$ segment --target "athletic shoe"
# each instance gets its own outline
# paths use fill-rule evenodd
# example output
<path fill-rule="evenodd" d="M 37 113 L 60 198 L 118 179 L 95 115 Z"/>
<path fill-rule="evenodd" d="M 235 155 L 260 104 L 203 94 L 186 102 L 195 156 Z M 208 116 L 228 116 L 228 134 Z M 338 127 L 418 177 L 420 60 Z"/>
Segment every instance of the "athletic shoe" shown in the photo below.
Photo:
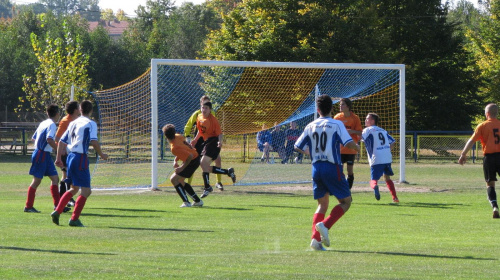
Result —
<path fill-rule="evenodd" d="M 500 218 L 499 210 L 496 206 L 494 209 L 493 207 L 493 218 Z"/>
<path fill-rule="evenodd" d="M 197 207 L 202 207 L 204 204 L 202 200 L 198 201 L 200 202 L 193 202 L 192 206 Z"/>
<path fill-rule="evenodd" d="M 321 237 L 321 243 L 328 247 L 330 246 L 330 242 L 328 234 L 328 227 L 327 229 L 323 222 L 320 222 L 315 225 L 315 229 L 320 233 Z"/>
<path fill-rule="evenodd" d="M 264 162 L 265 159 L 263 155 L 261 158 L 261 162 Z"/>
<path fill-rule="evenodd" d="M 69 226 L 78 227 L 84 227 L 84 226 L 78 218 L 76 221 L 70 219 L 69 222 Z"/>
<path fill-rule="evenodd" d="M 310 246 L 313 250 L 318 251 L 326 251 L 326 250 L 323 246 L 321 242 L 316 240 L 317 239 L 312 239 L 311 242 Z"/>
<path fill-rule="evenodd" d="M 379 187 L 378 185 L 375 185 L 374 189 L 374 193 L 376 200 L 380 200 L 380 196 Z"/>
<path fill-rule="evenodd" d="M 57 211 L 53 211 L 51 214 L 52 220 L 54 224 L 59 225 L 59 219 L 60 215 Z"/>
<path fill-rule="evenodd" d="M 202 195 L 201 194 L 201 198 L 207 197 L 210 193 L 211 191 L 212 193 L 213 189 L 211 186 L 209 188 L 205 188 Z"/>
<path fill-rule="evenodd" d="M 24 210 L 24 212 L 33 213 L 41 213 L 41 211 L 36 210 L 34 207 L 30 208 L 25 207 Z"/>
<path fill-rule="evenodd" d="M 75 200 L 72 198 L 71 198 L 67 205 L 67 207 L 74 207 L 75 205 Z"/>
<path fill-rule="evenodd" d="M 181 208 L 186 207 L 191 207 L 192 206 L 190 202 L 183 202 L 180 206 Z"/>
<path fill-rule="evenodd" d="M 64 213 L 68 212 L 72 209 L 68 207 L 64 207 L 63 212 Z M 54 207 L 54 209 L 55 211 L 57 207 Z"/>
<path fill-rule="evenodd" d="M 216 184 L 216 188 L 220 190 L 221 191 L 225 190 L 224 189 L 223 185 L 221 185 L 223 184 L 219 182 Z"/>
<path fill-rule="evenodd" d="M 394 198 L 393 201 L 393 203 L 399 203 L 399 199 L 398 198 Z"/>
<path fill-rule="evenodd" d="M 228 171 L 228 175 L 231 177 L 233 184 L 236 182 L 236 176 L 234 172 L 234 168 L 229 168 Z"/>

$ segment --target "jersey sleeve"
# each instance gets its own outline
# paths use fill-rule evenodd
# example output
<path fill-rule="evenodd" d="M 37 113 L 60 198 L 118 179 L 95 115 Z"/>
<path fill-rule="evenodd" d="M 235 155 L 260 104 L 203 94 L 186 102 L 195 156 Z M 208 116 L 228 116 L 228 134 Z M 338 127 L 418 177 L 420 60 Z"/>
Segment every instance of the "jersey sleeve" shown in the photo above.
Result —
<path fill-rule="evenodd" d="M 90 135 L 90 141 L 95 140 L 97 141 L 98 140 L 97 129 L 97 124 L 93 121 L 91 121 L 90 124 L 91 128 Z"/>
<path fill-rule="evenodd" d="M 55 139 L 56 132 L 57 130 L 57 125 L 56 127 L 55 123 L 53 123 L 49 126 L 47 136 L 47 139 Z"/>
<path fill-rule="evenodd" d="M 184 128 L 184 136 L 187 137 L 191 136 L 192 128 L 196 125 L 198 116 L 200 112 L 200 110 L 198 110 L 194 112 L 188 120 Z"/>

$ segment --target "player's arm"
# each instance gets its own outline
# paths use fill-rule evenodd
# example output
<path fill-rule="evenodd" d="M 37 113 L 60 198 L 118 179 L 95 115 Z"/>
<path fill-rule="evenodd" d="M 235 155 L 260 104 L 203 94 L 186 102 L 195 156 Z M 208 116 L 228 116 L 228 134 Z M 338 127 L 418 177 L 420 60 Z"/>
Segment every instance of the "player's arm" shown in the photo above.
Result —
<path fill-rule="evenodd" d="M 218 146 L 216 147 L 221 148 L 222 148 L 223 140 L 223 136 L 224 135 L 220 134 L 218 136 Z"/>
<path fill-rule="evenodd" d="M 471 150 L 474 145 L 476 141 L 472 138 L 470 138 L 466 144 L 464 148 L 458 161 L 459 163 L 459 164 L 463 165 L 466 161 L 467 157 L 467 153 Z"/>
<path fill-rule="evenodd" d="M 56 156 L 56 160 L 54 164 L 59 167 L 64 167 L 64 165 L 61 158 L 62 158 L 62 154 L 63 156 L 66 152 L 66 150 L 67 144 L 61 141 L 59 141 L 56 149 L 57 153 Z"/>
<path fill-rule="evenodd" d="M 101 149 L 101 147 L 98 141 L 96 140 L 91 140 L 90 143 L 94 148 L 94 149 L 99 156 L 104 160 L 106 160 L 108 159 L 108 155 L 103 153 Z"/>
<path fill-rule="evenodd" d="M 191 132 L 194 125 L 196 125 L 197 118 L 199 114 L 199 111 L 195 111 L 188 120 L 184 128 L 184 135 L 185 137 L 189 137 L 191 136 Z"/>
<path fill-rule="evenodd" d="M 189 154 L 185 161 L 184 161 L 182 165 L 176 168 L 175 171 L 177 174 L 183 171 L 189 164 L 193 158 L 193 155 L 191 154 Z"/>
<path fill-rule="evenodd" d="M 360 146 L 353 141 L 348 142 L 345 146 L 345 147 L 358 151 L 356 152 L 360 152 Z"/>
<path fill-rule="evenodd" d="M 47 143 L 55 150 L 57 150 L 57 145 L 55 141 L 53 141 L 55 140 L 51 138 L 47 138 Z"/>

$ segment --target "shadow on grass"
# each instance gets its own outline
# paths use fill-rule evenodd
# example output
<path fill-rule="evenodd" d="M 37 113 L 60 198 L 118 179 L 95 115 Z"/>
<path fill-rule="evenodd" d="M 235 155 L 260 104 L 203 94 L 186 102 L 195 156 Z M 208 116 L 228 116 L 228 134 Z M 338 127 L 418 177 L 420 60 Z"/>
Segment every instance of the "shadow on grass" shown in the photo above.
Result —
<path fill-rule="evenodd" d="M 306 195 L 294 193 L 285 192 L 281 192 L 263 191 L 232 191 L 235 193 L 247 194 L 252 195 L 274 195 L 290 197 L 309 197 L 312 195 Z"/>
<path fill-rule="evenodd" d="M 93 208 L 91 207 L 87 209 L 104 210 L 122 211 L 139 212 L 156 212 L 165 213 L 168 212 L 164 210 L 160 210 L 142 209 L 134 209 L 116 208 Z"/>
<path fill-rule="evenodd" d="M 216 207 L 206 206 L 201 207 L 204 209 L 211 209 L 228 210 L 244 211 L 248 211 L 253 210 L 255 209 L 244 208 L 228 207 Z"/>
<path fill-rule="evenodd" d="M 391 207 L 401 207 L 422 208 L 428 208 L 447 209 L 451 209 L 459 207 L 467 207 L 471 206 L 469 204 L 453 203 L 429 203 L 409 202 L 404 202 L 400 203 L 368 203 L 364 205 L 368 205 L 386 206 Z"/>
<path fill-rule="evenodd" d="M 104 214 L 86 213 L 82 213 L 81 216 L 86 217 L 94 216 L 95 217 L 106 217 L 123 218 L 159 218 L 159 216 L 141 216 L 123 215 Z"/>
<path fill-rule="evenodd" d="M 297 209 L 311 209 L 311 207 L 304 207 L 290 206 L 274 205 L 255 205 L 258 207 L 265 207 L 276 208 L 280 208 Z"/>
<path fill-rule="evenodd" d="M 132 230 L 151 231 L 161 231 L 180 232 L 192 232 L 211 233 L 215 231 L 207 230 L 194 230 L 186 229 L 166 228 L 142 228 L 124 227 L 109 227 L 107 228 L 115 229 Z"/>
<path fill-rule="evenodd" d="M 56 250 L 47 250 L 31 248 L 13 247 L 4 246 L 0 246 L 0 250 L 12 250 L 19 251 L 36 252 L 49 253 L 64 254 L 79 255 L 77 254 L 88 255 L 116 255 L 118 254 L 106 253 L 85 252 L 72 251 Z"/>
<path fill-rule="evenodd" d="M 479 258 L 471 256 L 452 256 L 440 255 L 420 254 L 412 253 L 390 252 L 378 252 L 372 251 L 374 252 L 366 251 L 356 251 L 334 250 L 327 250 L 329 251 L 341 253 L 345 253 L 366 254 L 374 254 L 387 255 L 400 256 L 415 257 L 432 258 L 453 259 L 474 260 L 478 260 L 495 261 L 499 259 L 491 258 Z"/>

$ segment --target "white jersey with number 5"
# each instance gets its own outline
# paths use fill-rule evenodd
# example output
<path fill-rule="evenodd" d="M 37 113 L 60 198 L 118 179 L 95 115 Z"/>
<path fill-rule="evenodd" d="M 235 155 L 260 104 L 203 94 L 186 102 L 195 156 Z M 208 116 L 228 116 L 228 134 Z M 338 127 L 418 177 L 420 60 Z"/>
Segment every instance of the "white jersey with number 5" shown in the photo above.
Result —
<path fill-rule="evenodd" d="M 371 126 L 365 128 L 362 133 L 362 140 L 364 141 L 366 148 L 369 162 L 370 166 L 379 164 L 383 164 L 392 163 L 391 144 L 395 142 L 395 139 L 385 130 L 377 126 Z"/>
<path fill-rule="evenodd" d="M 308 124 L 301 135 L 296 142 L 294 146 L 302 150 L 309 148 L 312 163 L 319 161 L 328 161 L 334 164 L 341 164 L 340 147 L 340 143 L 344 146 L 349 142 L 353 141 L 351 137 L 348 133 L 344 125 L 341 121 L 335 120 L 330 117 L 321 117 Z"/>

